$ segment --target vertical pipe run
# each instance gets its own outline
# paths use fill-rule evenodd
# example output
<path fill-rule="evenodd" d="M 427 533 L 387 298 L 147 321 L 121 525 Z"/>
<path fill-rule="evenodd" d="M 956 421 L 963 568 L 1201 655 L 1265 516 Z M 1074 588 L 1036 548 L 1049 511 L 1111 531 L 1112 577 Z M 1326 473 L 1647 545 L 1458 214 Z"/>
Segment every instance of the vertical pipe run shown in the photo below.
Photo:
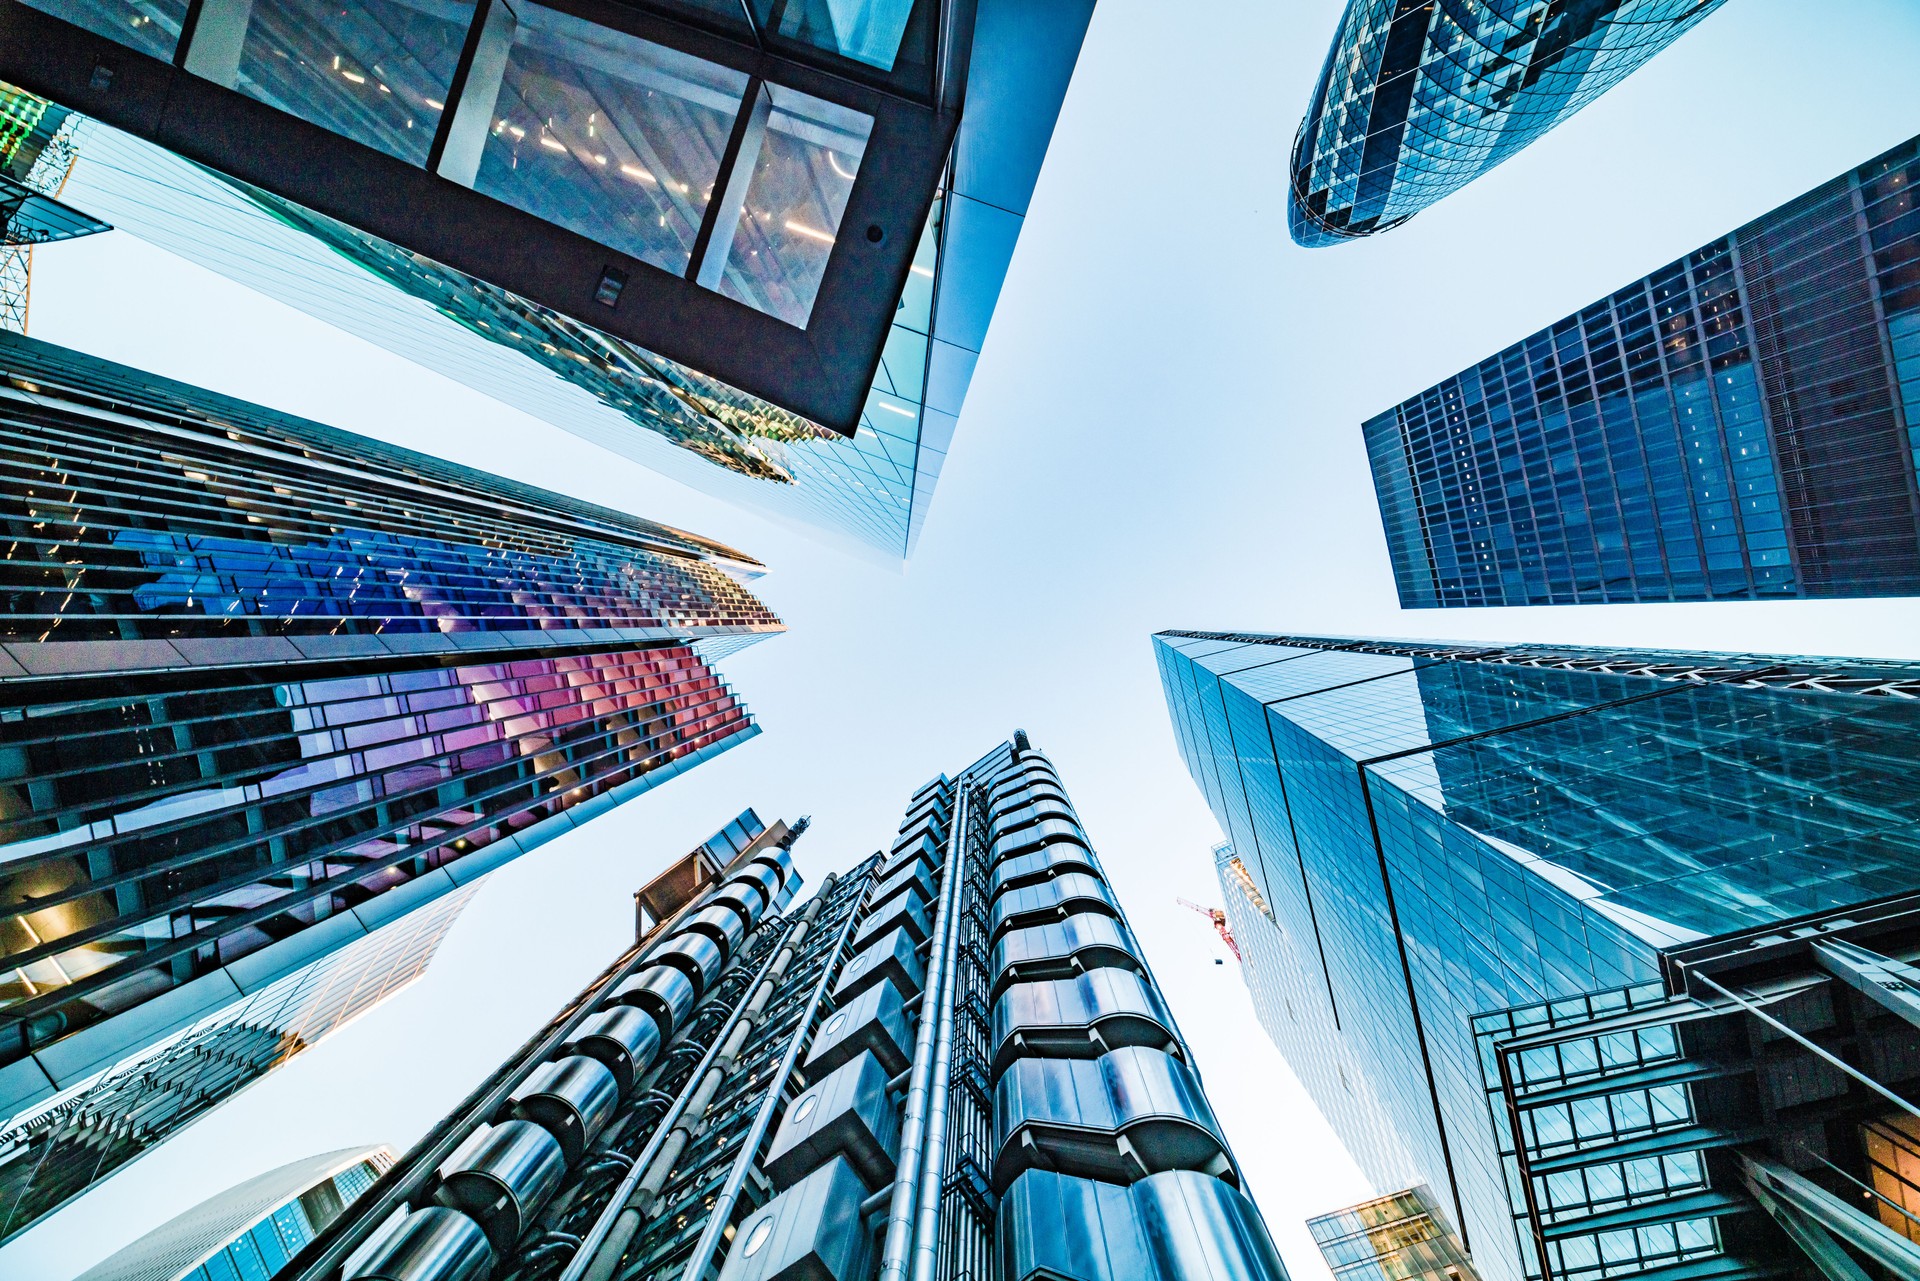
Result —
<path fill-rule="evenodd" d="M 948 965 L 947 940 L 958 906 L 959 878 L 953 874 L 956 828 L 950 830 L 942 875 L 941 897 L 934 926 L 925 987 L 922 997 L 909 1085 L 902 1117 L 901 1140 L 897 1167 L 900 1173 L 893 1186 L 878 1281 L 907 1281 L 923 1165 L 936 1023 L 945 997 Z"/>
<path fill-rule="evenodd" d="M 938 1235 L 947 1150 L 947 1130 L 955 1009 L 957 1001 L 958 939 L 964 913 L 959 902 L 965 883 L 969 799 L 965 789 L 968 781 L 964 776 L 959 783 L 945 874 L 954 888 L 954 897 L 945 922 L 942 998 L 936 1009 L 938 1022 L 935 1036 L 924 1144 L 910 1266 L 910 1281 L 935 1281 L 938 1267 Z"/>

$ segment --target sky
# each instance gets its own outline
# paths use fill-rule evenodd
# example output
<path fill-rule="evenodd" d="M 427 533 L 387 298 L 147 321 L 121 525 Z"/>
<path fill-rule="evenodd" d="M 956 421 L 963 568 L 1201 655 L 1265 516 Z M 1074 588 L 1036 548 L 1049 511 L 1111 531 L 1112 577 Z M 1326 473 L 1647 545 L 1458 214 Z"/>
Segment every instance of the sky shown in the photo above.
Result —
<path fill-rule="evenodd" d="M 1285 234 L 1286 157 L 1342 6 L 1335 0 L 1100 1 L 916 557 L 899 573 L 693 491 L 117 232 L 43 250 L 36 257 L 30 330 L 35 336 L 690 529 L 738 546 L 771 566 L 756 588 L 792 629 L 723 663 L 765 733 L 493 875 L 422 980 L 0 1251 L 0 1278 L 65 1280 L 202 1198 L 280 1163 L 354 1142 L 411 1143 L 631 941 L 631 890 L 750 805 L 766 819 L 814 817 L 795 857 L 812 882 L 888 843 L 912 789 L 1025 728 L 1056 763 L 1172 1004 L 1257 1201 L 1297 1281 L 1328 1277 L 1302 1220 L 1374 1195 L 1259 1030 L 1235 968 L 1181 897 L 1217 904 L 1209 850 L 1222 836 L 1176 753 L 1149 644 L 1155 629 L 1187 628 L 1920 657 L 1920 601 L 1782 602 L 1403 612 L 1397 607 L 1358 425 L 1369 416 L 1920 131 L 1920 7 L 1907 0 L 1735 0 L 1547 139 L 1390 234 L 1333 249 L 1299 250 Z"/>

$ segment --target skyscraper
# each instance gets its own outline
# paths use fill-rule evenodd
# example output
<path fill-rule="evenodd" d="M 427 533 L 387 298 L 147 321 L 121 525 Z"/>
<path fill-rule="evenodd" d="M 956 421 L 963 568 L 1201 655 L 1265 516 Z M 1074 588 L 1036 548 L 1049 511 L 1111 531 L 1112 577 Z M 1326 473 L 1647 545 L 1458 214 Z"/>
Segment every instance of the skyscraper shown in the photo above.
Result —
<path fill-rule="evenodd" d="M 26 339 L 0 334 L 5 593 L 0 651 L 0 1110 L 10 1114 L 87 1079 L 111 1064 L 751 735 L 753 721 L 708 664 L 714 655 L 781 630 L 779 622 L 740 584 L 760 567 L 726 548 L 664 527 Z"/>
<path fill-rule="evenodd" d="M 342 947 L 165 1040 L 110 1067 L 94 1079 L 0 1123 L 0 1241 L 10 1240 L 46 1216 L 421 977 L 478 885 L 469 885 Z"/>
<path fill-rule="evenodd" d="M 1173 632 L 1154 640 L 1179 747 L 1289 950 L 1272 955 L 1296 973 L 1249 977 L 1316 998 L 1279 1045 L 1378 1189 L 1426 1185 L 1489 1281 L 1679 1275 L 1812 1277 L 1810 1258 L 1920 1261 L 1911 1237 L 1920 1030 L 1898 987 L 1920 945 L 1911 903 L 1920 879 L 1920 664 Z M 1392 1126 L 1376 1133 L 1316 1055 L 1359 1077 Z M 1228 902 L 1237 937 L 1249 898 Z M 1250 972 L 1273 961 L 1248 947 Z M 1242 940 L 1260 938 L 1256 910 Z"/>
<path fill-rule="evenodd" d="M 1310 1219 L 1307 1225 L 1337 1281 L 1475 1281 L 1471 1265 L 1425 1188 L 1415 1188 L 1370 1200 L 1350 1208 Z"/>
<path fill-rule="evenodd" d="M 217 0 L 214 10 L 162 0 L 0 0 L 0 77 L 98 120 L 73 196 L 122 227 L 692 485 L 830 531 L 898 561 L 917 538 L 1091 16 L 1092 0 L 750 0 L 638 0 L 617 6 L 462 0 L 448 9 L 406 0 Z"/>
<path fill-rule="evenodd" d="M 1912 189 L 1920 173 L 1920 139 L 1910 140 L 1369 420 L 1364 431 L 1402 605 L 1413 607 L 1908 595 L 1920 589 L 1920 224 Z"/>
<path fill-rule="evenodd" d="M 83 1274 L 76 1281 L 250 1281 L 269 1277 L 327 1226 L 392 1164 L 392 1153 L 384 1148 L 349 1148 L 295 1161 L 235 1186 L 180 1215 Z"/>
<path fill-rule="evenodd" d="M 1390 229 L 1505 160 L 1596 99 L 1718 7 L 1720 0 L 1590 0 L 1545 4 L 1530 0 L 1490 0 L 1464 5 L 1423 0 L 1349 0 L 1293 149 L 1289 229 L 1301 246 L 1322 246 Z"/>
<path fill-rule="evenodd" d="M 975 1281 L 1285 1281 L 1283 1272 L 1181 1039 L 1050 763 L 1019 734 L 954 775 L 939 774 L 916 791 L 890 849 L 824 880 L 815 896 L 786 915 L 768 908 L 790 876 L 793 830 L 777 824 L 619 959 L 288 1269 L 288 1280 L 451 1281 L 538 1274 L 568 1281 L 666 1281 L 671 1278 Z"/>

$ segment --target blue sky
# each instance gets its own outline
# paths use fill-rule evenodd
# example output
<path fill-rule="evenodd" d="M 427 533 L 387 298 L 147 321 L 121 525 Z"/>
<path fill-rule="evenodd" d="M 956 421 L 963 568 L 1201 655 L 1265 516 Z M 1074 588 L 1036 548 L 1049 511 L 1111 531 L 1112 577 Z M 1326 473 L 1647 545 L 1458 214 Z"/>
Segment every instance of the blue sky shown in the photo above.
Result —
<path fill-rule="evenodd" d="M 0 1277 L 65 1279 L 208 1194 L 284 1161 L 358 1141 L 409 1144 L 628 941 L 631 889 L 750 804 L 767 817 L 815 816 L 796 854 L 810 878 L 863 857 L 888 838 L 912 788 L 1025 727 L 1055 759 L 1181 1019 L 1225 1125 L 1296 1279 L 1326 1276 L 1300 1222 L 1370 1193 L 1258 1030 L 1232 967 L 1216 965 L 1208 926 L 1173 898 L 1217 901 L 1207 850 L 1221 835 L 1175 754 L 1147 636 L 1172 626 L 1920 657 L 1920 602 L 1896 601 L 1404 612 L 1397 609 L 1357 424 L 1373 413 L 1920 130 L 1920 9 L 1907 0 L 1736 0 L 1547 140 L 1388 236 L 1328 250 L 1297 250 L 1285 235 L 1285 158 L 1339 13 L 1337 0 L 1211 0 L 1197 6 L 1101 1 L 918 554 L 901 575 L 695 493 L 118 233 L 42 251 L 35 266 L 35 335 L 732 541 L 773 567 L 761 590 L 793 631 L 729 660 L 724 670 L 761 718 L 763 736 L 495 875 L 421 982 L 0 1252 Z"/>

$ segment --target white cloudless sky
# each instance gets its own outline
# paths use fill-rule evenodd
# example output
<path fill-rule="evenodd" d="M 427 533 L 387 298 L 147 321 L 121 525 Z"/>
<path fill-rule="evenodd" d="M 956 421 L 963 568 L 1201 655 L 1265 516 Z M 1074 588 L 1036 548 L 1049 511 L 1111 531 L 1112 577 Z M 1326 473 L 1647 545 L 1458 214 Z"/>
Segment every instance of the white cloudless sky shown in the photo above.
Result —
<path fill-rule="evenodd" d="M 1101 0 L 920 547 L 905 574 L 879 568 L 696 493 L 117 232 L 40 251 L 31 324 L 36 336 L 728 540 L 771 565 L 759 590 L 793 629 L 723 665 L 766 733 L 494 875 L 423 980 L 0 1251 L 0 1278 L 63 1281 L 200 1199 L 284 1161 L 353 1142 L 414 1140 L 623 947 L 632 933 L 629 891 L 751 804 L 765 817 L 815 817 L 795 854 L 811 881 L 885 844 L 912 789 L 1025 727 L 1056 762 L 1162 981 L 1257 1198 L 1296 1279 L 1327 1277 L 1302 1220 L 1388 1189 L 1369 1189 L 1259 1029 L 1233 966 L 1217 966 L 1209 925 L 1174 898 L 1218 902 L 1208 851 L 1221 834 L 1176 755 L 1147 637 L 1166 626 L 1920 657 L 1920 607 L 1914 600 L 1407 612 L 1397 609 L 1358 427 L 1362 419 L 1920 131 L 1920 6 L 1906 0 L 1736 0 L 1545 141 L 1386 237 L 1329 250 L 1297 250 L 1285 234 L 1286 158 L 1341 7 L 1336 0 Z"/>

